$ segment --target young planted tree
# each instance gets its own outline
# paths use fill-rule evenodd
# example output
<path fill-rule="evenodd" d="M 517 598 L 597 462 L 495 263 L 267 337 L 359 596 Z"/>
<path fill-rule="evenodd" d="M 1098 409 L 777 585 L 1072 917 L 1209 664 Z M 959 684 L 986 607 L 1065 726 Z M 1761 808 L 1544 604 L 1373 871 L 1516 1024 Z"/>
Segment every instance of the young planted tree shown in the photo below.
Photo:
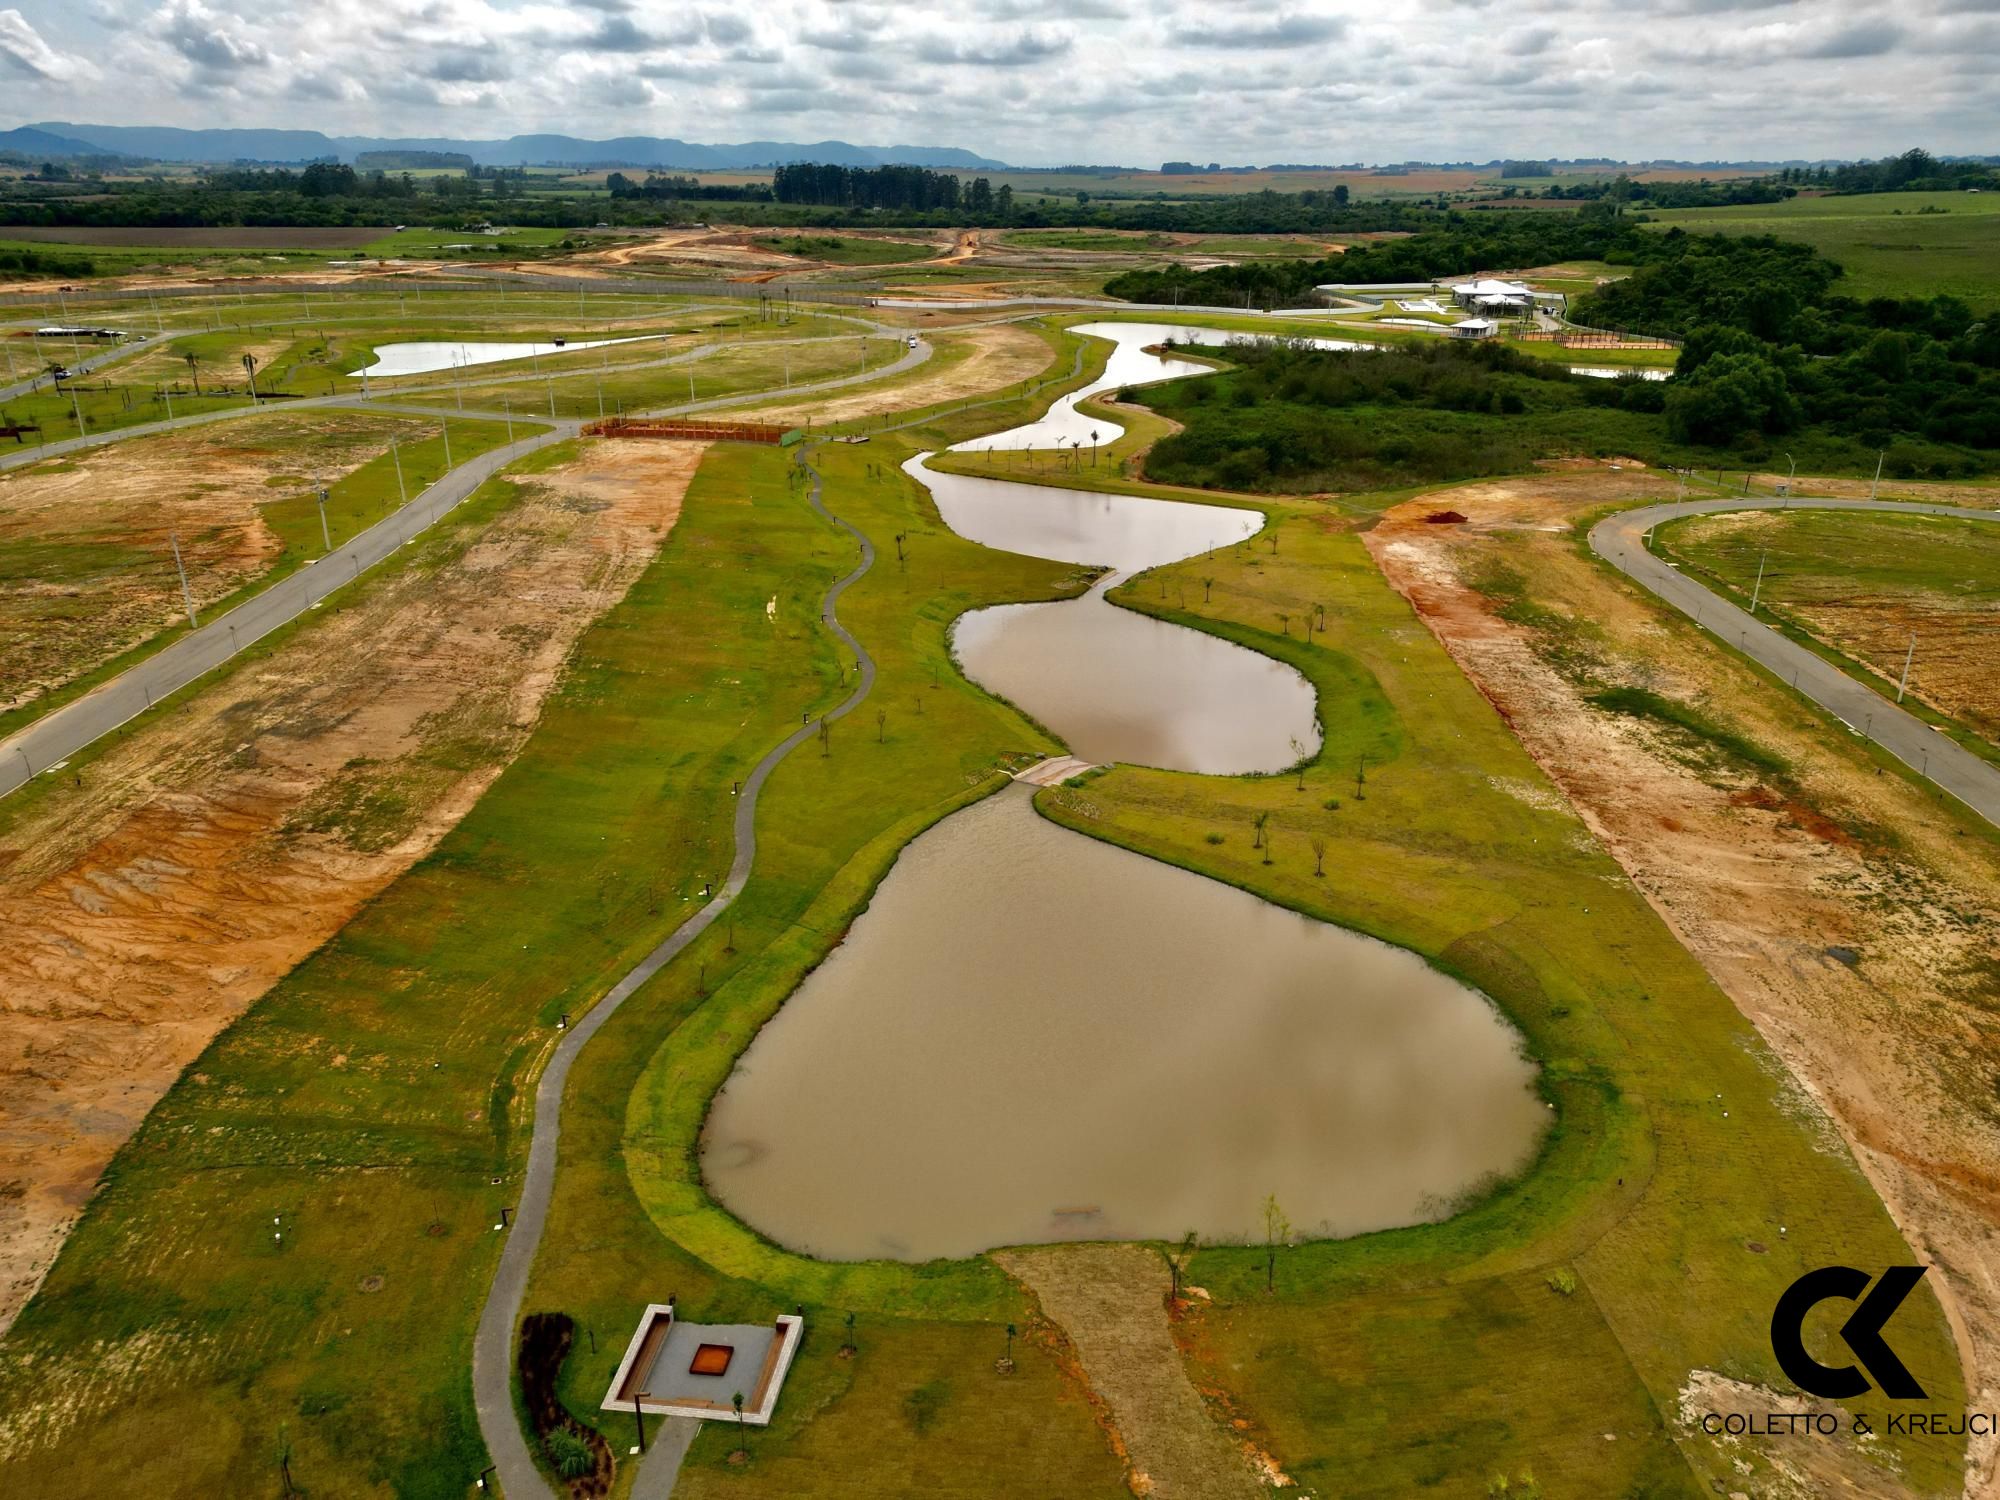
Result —
<path fill-rule="evenodd" d="M 1266 829 L 1271 815 L 1268 811 L 1263 811 L 1256 814 L 1253 818 L 1253 849 L 1259 849 L 1264 848 Z"/>
<path fill-rule="evenodd" d="M 1291 1225 L 1274 1194 L 1269 1194 L 1264 1202 L 1262 1211 L 1265 1229 L 1267 1256 L 1267 1293 L 1274 1291 L 1276 1252 L 1280 1246 L 1288 1243 L 1291 1235 Z"/>
<path fill-rule="evenodd" d="M 1327 840 L 1323 835 L 1315 834 L 1310 838 L 1310 846 L 1315 858 L 1314 877 L 1323 877 L 1324 858 L 1327 846 Z"/>
<path fill-rule="evenodd" d="M 1204 603 L 1210 602 L 1211 591 L 1216 579 L 1212 576 L 1204 576 L 1201 580 L 1204 590 Z"/>
<path fill-rule="evenodd" d="M 183 354 L 182 358 L 189 369 L 195 395 L 200 395 L 198 370 L 201 361 L 200 356 L 192 351 L 188 351 Z"/>
<path fill-rule="evenodd" d="M 1177 1252 L 1168 1256 L 1170 1271 L 1170 1301 L 1176 1303 L 1179 1299 L 1179 1290 L 1185 1268 L 1198 1244 L 1198 1232 L 1190 1227 L 1185 1233 Z"/>
<path fill-rule="evenodd" d="M 744 1422 L 743 1411 L 745 1398 L 742 1392 L 738 1391 L 732 1395 L 732 1404 L 738 1429 L 738 1445 L 730 1457 L 739 1462 L 748 1457 L 744 1436 Z"/>
<path fill-rule="evenodd" d="M 818 722 L 818 736 L 822 757 L 830 756 L 830 724 L 826 718 L 822 717 Z"/>
<path fill-rule="evenodd" d="M 878 743 L 883 743 L 885 739 L 886 715 L 886 710 L 878 707 L 875 712 L 875 718 L 878 730 Z"/>

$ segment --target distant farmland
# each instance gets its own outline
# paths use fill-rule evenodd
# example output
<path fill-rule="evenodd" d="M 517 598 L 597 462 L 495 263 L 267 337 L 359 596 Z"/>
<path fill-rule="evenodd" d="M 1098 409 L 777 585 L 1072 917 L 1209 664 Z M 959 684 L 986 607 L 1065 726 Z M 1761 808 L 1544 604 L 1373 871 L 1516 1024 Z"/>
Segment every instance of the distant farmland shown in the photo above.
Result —
<path fill-rule="evenodd" d="M 359 248 L 391 232 L 389 227 L 349 226 L 315 227 L 270 226 L 158 227 L 28 226 L 0 225 L 0 239 L 101 247 L 207 249 L 306 249 L 323 250 Z"/>

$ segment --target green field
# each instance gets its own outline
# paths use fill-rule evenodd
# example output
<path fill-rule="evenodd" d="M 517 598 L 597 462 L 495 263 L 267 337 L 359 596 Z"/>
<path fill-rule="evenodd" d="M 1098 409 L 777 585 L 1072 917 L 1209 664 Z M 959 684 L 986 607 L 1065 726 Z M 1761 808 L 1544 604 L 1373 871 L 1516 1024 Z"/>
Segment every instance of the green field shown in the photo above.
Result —
<path fill-rule="evenodd" d="M 1754 596 L 1764 618 L 1893 698 L 1908 638 L 1914 696 L 1903 704 L 1988 759 L 2000 760 L 2000 708 L 1986 688 L 2000 673 L 2000 643 L 1990 625 L 2000 606 L 2000 521 L 1800 510 L 1763 515 L 1747 527 L 1692 517 L 1656 530 L 1654 548 L 1679 562 L 1688 574 L 1747 608 Z"/>
<path fill-rule="evenodd" d="M 1775 1296 L 1806 1267 L 1909 1259 L 1873 1192 L 1733 1005 L 1696 964 L 1371 561 L 1356 530 L 1391 496 L 1262 500 L 1267 536 L 1128 581 L 1116 599 L 1294 665 L 1317 689 L 1328 739 L 1301 777 L 1197 777 L 1123 767 L 1036 799 L 1054 821 L 1409 948 L 1494 998 L 1539 1064 L 1553 1124 L 1538 1162 L 1438 1224 L 1284 1248 L 1271 1294 L 1259 1249 L 1204 1246 L 1189 1271 L 1213 1300 L 1183 1329 L 1194 1376 L 1312 1494 L 1477 1495 L 1529 1471 L 1546 1497 L 1692 1496 L 1777 1483 L 1754 1448 L 1738 1456 L 1672 1425 L 1681 1386 L 1697 1368 L 1783 1388 L 1767 1339 Z M 771 744 L 848 693 L 854 667 L 818 623 L 821 592 L 855 562 L 854 543 L 810 511 L 790 450 L 718 445 L 704 460 L 670 540 L 627 597 L 585 634 L 523 752 L 449 836 L 209 1047 L 127 1145 L 0 1354 L 9 1486 L 23 1493 L 277 1493 L 279 1445 L 310 1496 L 462 1497 L 486 1461 L 470 1405 L 469 1348 L 525 1150 L 533 1081 L 564 1013 L 576 1014 L 687 916 L 728 863 L 733 786 Z M 841 616 L 880 663 L 871 701 L 779 767 L 760 807 L 757 870 L 729 913 L 611 1017 L 572 1072 L 552 1216 L 525 1309 L 568 1311 L 584 1329 L 561 1382 L 570 1410 L 623 1448 L 629 1428 L 596 1406 L 638 1305 L 676 1292 L 687 1317 L 763 1317 L 804 1304 L 812 1329 L 779 1411 L 735 1467 L 726 1423 L 698 1438 L 678 1492 L 694 1496 L 1117 1496 L 1122 1468 L 1032 1306 L 990 1261 L 817 1263 L 759 1239 L 701 1191 L 695 1149 L 706 1104 L 754 1033 L 843 934 L 910 837 L 991 788 L 1005 759 L 1047 753 L 1052 737 L 956 674 L 946 632 L 967 607 L 1073 593 L 1086 571 L 977 547 L 954 536 L 898 464 L 910 453 L 1022 421 L 1047 394 L 940 413 L 920 430 L 816 449 L 829 505 L 876 540 L 876 567 L 841 599 Z M 1924 1289 L 1896 1317 L 1896 1349 L 1944 1410 L 1966 1399 L 1943 1314 Z M 1927 1494 L 1957 1493 L 1964 1446 L 1948 1438 L 1882 1437 L 1864 1477 Z M 410 566 L 444 566 L 515 493 L 498 480 L 410 551 Z M 1127 472 L 1165 420 L 1121 411 L 1128 432 L 1090 475 L 1096 488 L 1160 495 Z M 1027 1326 L 1015 1378 L 993 1373 L 1005 1323 Z M 1328 628 L 1313 643 L 1272 625 L 1324 605 Z M 1249 853 L 1248 828 L 1263 813 L 1275 827 L 1269 862 Z M 750 348 L 741 377 L 769 380 L 770 348 Z M 845 1314 L 857 1314 L 855 1359 L 833 1347 Z M 1050 335 L 1057 370 L 1070 371 L 1074 337 Z M 1310 839 L 1327 841 L 1327 876 L 1314 876 Z"/>
<path fill-rule="evenodd" d="M 847 237 L 813 234 L 761 237 L 753 242 L 760 249 L 810 260 L 824 261 L 839 265 L 883 265 L 928 259 L 942 252 L 932 244 L 866 237 Z"/>
<path fill-rule="evenodd" d="M 1767 234 L 1808 243 L 1846 269 L 1834 292 L 1859 298 L 1957 296 L 1981 311 L 2000 311 L 2000 194 L 1921 192 L 1795 198 L 1779 204 L 1655 212 L 1651 217 L 1659 225 L 1706 233 Z"/>

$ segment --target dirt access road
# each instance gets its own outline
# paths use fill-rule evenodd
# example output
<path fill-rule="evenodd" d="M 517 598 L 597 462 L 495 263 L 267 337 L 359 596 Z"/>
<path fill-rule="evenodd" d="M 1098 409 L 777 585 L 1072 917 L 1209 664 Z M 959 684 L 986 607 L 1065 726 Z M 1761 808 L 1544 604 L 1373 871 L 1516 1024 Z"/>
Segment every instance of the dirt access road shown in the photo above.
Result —
<path fill-rule="evenodd" d="M 589 443 L 577 461 L 523 482 L 525 494 L 487 522 L 453 521 L 422 540 L 416 565 L 367 579 L 358 594 L 259 661 L 243 664 L 94 760 L 80 778 L 38 782 L 33 800 L 0 803 L 0 1283 L 0 1332 L 33 1292 L 113 1153 L 209 1039 L 438 842 L 519 750 L 582 631 L 621 597 L 665 542 L 705 444 Z"/>
<path fill-rule="evenodd" d="M 2000 1119 L 1991 1082 L 2000 1050 L 2000 971 L 1989 938 L 2000 922 L 2000 851 L 1968 811 L 1884 767 L 1866 745 L 1805 700 L 1781 689 L 1690 621 L 1592 559 L 1576 544 L 1579 523 L 1608 503 L 1671 499 L 1672 484 L 1647 474 L 1593 469 L 1460 486 L 1393 508 L 1364 539 L 1380 567 L 1498 710 L 1681 939 L 1766 1037 L 1804 1091 L 1799 1107 L 1845 1140 L 1922 1261 L 1953 1325 L 1975 1411 L 2000 1405 Z M 1641 689 L 1695 709 L 1786 766 L 1778 777 L 1669 725 L 1602 707 L 1592 698 L 1616 688 Z M 1974 1439 L 1968 1494 L 1997 1494 L 1993 1441 Z M 1469 518 L 1465 525 L 1427 523 L 1446 507 Z M 1825 1479 L 1801 1481 L 1801 1497 L 1831 1492 Z"/>

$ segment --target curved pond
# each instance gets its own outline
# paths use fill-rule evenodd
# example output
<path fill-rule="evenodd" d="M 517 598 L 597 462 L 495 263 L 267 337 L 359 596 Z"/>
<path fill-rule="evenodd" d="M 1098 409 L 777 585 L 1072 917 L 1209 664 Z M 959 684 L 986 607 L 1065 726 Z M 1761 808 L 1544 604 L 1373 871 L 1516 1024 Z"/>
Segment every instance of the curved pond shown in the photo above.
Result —
<path fill-rule="evenodd" d="M 1018 787 L 950 817 L 906 848 L 846 938 L 753 1041 L 712 1106 L 701 1145 L 706 1185 L 734 1214 L 780 1242 L 824 1257 L 924 1259 L 1062 1238 L 1256 1238 L 1263 1199 L 1274 1193 L 1301 1233 L 1348 1234 L 1440 1217 L 1464 1191 L 1527 1160 L 1547 1119 L 1517 1035 L 1486 1000 L 1401 949 L 1273 907 L 1255 896 L 1049 824 Z M 1081 756 L 1223 775 L 1281 768 L 1319 741 L 1313 689 L 1294 669 L 1243 647 L 1110 605 L 1103 593 L 1130 573 L 1245 539 L 1262 521 L 1257 511 L 1075 491 L 937 473 L 911 460 L 951 529 L 984 544 L 1112 571 L 1078 600 L 977 611 L 960 619 L 953 646 L 968 675 L 1037 715 Z M 1121 380 L 1161 379 L 1178 365 L 1121 340 Z M 1107 325 L 1148 343 L 1167 325 Z"/>
<path fill-rule="evenodd" d="M 376 347 L 374 364 L 349 373 L 351 378 L 365 376 L 384 378 L 431 373 L 442 370 L 578 352 L 584 350 L 653 339 L 661 335 L 643 335 L 609 339 L 567 341 L 563 343 L 429 341 L 384 344 Z"/>
<path fill-rule="evenodd" d="M 1274 1194 L 1301 1232 L 1348 1234 L 1440 1217 L 1454 1194 L 1525 1159 L 1548 1113 L 1532 1089 L 1533 1069 L 1488 1002 L 1404 951 L 1275 907 L 1249 894 L 1052 825 L 1035 813 L 1023 786 L 956 814 L 909 845 L 845 940 L 753 1042 L 712 1108 L 704 1140 L 704 1175 L 729 1210 L 779 1242 L 825 1257 L 923 1259 L 1063 1238 L 1255 1238 L 1264 1196 Z"/>
<path fill-rule="evenodd" d="M 1114 606 L 1104 594 L 1133 573 L 1246 539 L 1262 525 L 1261 514 L 1246 509 L 1066 490 L 931 471 L 921 455 L 904 467 L 931 489 L 943 520 L 960 535 L 1007 551 L 1112 569 L 1085 596 L 1071 600 L 988 608 L 961 616 L 952 633 L 953 652 L 970 678 L 1017 705 L 1061 736 L 1074 754 L 1095 764 L 1116 761 L 1213 774 L 1280 770 L 1317 747 L 1320 736 L 1312 687 L 1294 668 L 1231 642 Z"/>
<path fill-rule="evenodd" d="M 1107 322 L 1078 325 L 1071 331 L 1104 339 L 1114 346 L 1101 376 L 1057 400 L 1042 418 L 1012 429 L 953 445 L 952 451 L 979 451 L 1102 445 L 1116 440 L 1124 431 L 1119 424 L 1077 412 L 1077 404 L 1094 396 L 1123 386 L 1207 373 L 1211 367 L 1186 360 L 1165 358 L 1145 352 L 1149 347 L 1167 343 L 1219 347 L 1234 340 L 1271 341 L 1256 335 L 1181 324 L 1129 322 Z M 1372 350 L 1378 346 L 1355 341 L 1309 337 L 1290 340 L 1326 350 Z"/>

